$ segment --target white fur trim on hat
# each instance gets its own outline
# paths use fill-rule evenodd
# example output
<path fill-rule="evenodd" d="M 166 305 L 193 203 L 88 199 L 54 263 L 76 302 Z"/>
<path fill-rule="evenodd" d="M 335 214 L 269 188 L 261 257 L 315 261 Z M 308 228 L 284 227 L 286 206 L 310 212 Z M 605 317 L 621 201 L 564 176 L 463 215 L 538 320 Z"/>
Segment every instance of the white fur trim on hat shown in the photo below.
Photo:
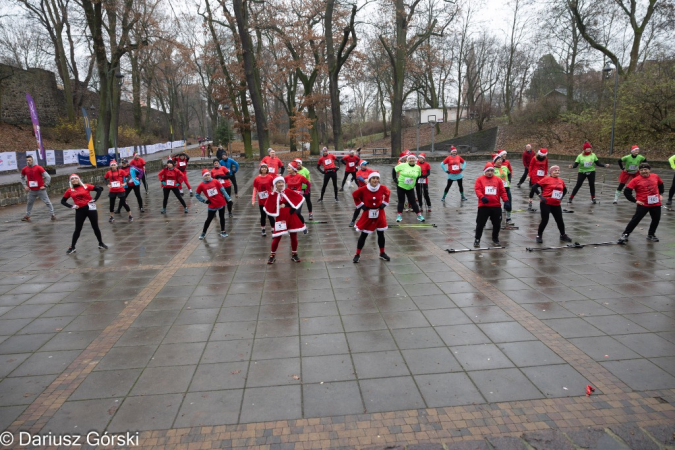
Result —
<path fill-rule="evenodd" d="M 369 180 L 373 177 L 377 177 L 380 178 L 380 174 L 377 172 L 371 172 L 368 176 L 367 180 Z"/>
<path fill-rule="evenodd" d="M 276 184 L 279 180 L 280 181 L 284 182 L 284 184 L 286 183 L 284 177 L 280 176 L 278 176 L 274 178 L 273 182 L 273 186 L 276 186 Z"/>

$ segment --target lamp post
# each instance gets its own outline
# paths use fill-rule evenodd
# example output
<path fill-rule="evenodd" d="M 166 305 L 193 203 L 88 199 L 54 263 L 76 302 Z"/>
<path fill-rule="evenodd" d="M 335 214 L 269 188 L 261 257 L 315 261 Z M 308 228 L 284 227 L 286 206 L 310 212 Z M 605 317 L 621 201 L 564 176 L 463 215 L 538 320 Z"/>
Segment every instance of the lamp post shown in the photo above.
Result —
<path fill-rule="evenodd" d="M 469 112 L 468 115 L 469 121 L 470 119 L 470 123 L 469 148 L 469 152 L 472 152 L 473 147 L 472 146 L 473 123 L 473 120 L 475 116 L 475 113 L 471 112 Z"/>
<path fill-rule="evenodd" d="M 435 136 L 435 132 L 436 120 L 435 118 L 429 120 L 429 125 L 431 126 L 432 130 L 432 140 L 431 151 L 432 153 L 434 152 Z"/>
<path fill-rule="evenodd" d="M 614 92 L 613 115 L 612 124 L 610 146 L 609 153 L 610 157 L 613 153 L 613 149 L 615 132 L 616 110 L 617 102 L 618 80 L 618 70 L 608 61 L 603 68 L 603 72 L 607 74 L 608 78 L 612 71 L 614 71 Z"/>
<path fill-rule="evenodd" d="M 229 119 L 228 122 L 227 138 L 228 142 L 227 141 L 228 148 L 228 156 L 232 156 L 231 153 L 231 131 L 229 127 Z M 223 104 L 223 109 L 227 115 L 228 111 L 229 113 L 230 108 L 229 104 L 225 104 L 224 106 Z"/>
<path fill-rule="evenodd" d="M 118 136 L 119 120 L 116 120 L 116 126 L 114 132 L 114 140 L 115 160 L 119 161 L 119 155 L 117 142 Z M 109 73 L 114 73 L 114 77 L 115 77 L 118 89 L 118 93 L 124 82 L 124 75 L 119 72 L 115 72 L 115 67 Z M 111 117 L 113 113 L 112 108 L 113 101 L 112 96 L 112 92 L 109 91 L 110 95 L 108 97 L 108 106 L 110 111 Z"/>

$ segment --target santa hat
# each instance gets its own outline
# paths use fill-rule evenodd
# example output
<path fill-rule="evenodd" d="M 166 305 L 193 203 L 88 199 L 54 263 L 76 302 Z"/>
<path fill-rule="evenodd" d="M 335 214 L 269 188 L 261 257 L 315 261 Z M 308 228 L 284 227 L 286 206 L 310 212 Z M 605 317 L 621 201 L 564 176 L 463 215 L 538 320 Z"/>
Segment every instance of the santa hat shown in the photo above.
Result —
<path fill-rule="evenodd" d="M 495 163 L 497 159 L 501 158 L 501 155 L 498 153 L 494 154 L 492 154 L 492 163 Z"/>
<path fill-rule="evenodd" d="M 207 169 L 202 169 L 202 177 L 204 177 L 206 175 L 210 175 L 210 171 Z"/>
<path fill-rule="evenodd" d="M 638 151 L 640 150 L 638 146 L 637 145 L 633 145 L 631 148 L 631 153 L 635 152 L 633 151 Z"/>
<path fill-rule="evenodd" d="M 293 169 L 291 170 L 297 171 L 297 163 L 293 162 L 290 162 L 287 166 L 288 169 Z"/>
<path fill-rule="evenodd" d="M 426 159 L 426 157 L 425 153 L 420 153 L 418 157 L 418 158 L 422 159 Z"/>
<path fill-rule="evenodd" d="M 560 170 L 560 167 L 558 165 L 554 165 L 549 168 L 549 173 L 550 173 L 555 169 Z"/>
<path fill-rule="evenodd" d="M 353 150 L 352 148 L 350 151 L 350 154 L 354 154 L 355 152 L 354 148 Z"/>
<path fill-rule="evenodd" d="M 546 157 L 548 153 L 548 150 L 545 148 L 540 148 L 537 153 L 537 155 L 545 156 Z"/>
<path fill-rule="evenodd" d="M 297 158 L 293 161 L 299 164 L 300 165 L 302 165 L 302 160 L 298 158 Z"/>
<path fill-rule="evenodd" d="M 110 163 L 111 168 L 113 166 L 117 166 L 118 164 L 116 160 L 112 160 Z"/>
<path fill-rule="evenodd" d="M 411 154 L 411 153 L 409 149 L 404 149 L 404 153 L 407 154 Z"/>
<path fill-rule="evenodd" d="M 140 154 L 138 152 L 134 152 L 133 155 L 134 156 L 136 156 Z"/>
<path fill-rule="evenodd" d="M 81 178 L 76 174 L 74 173 L 70 175 L 69 180 L 69 185 L 72 190 L 73 186 L 72 181 L 74 179 L 77 179 L 78 180 L 80 185 L 82 185 L 83 184 Z"/>
<path fill-rule="evenodd" d="M 328 148 L 327 147 L 323 147 L 322 150 L 322 152 L 328 152 Z"/>
<path fill-rule="evenodd" d="M 416 155 L 413 153 L 411 153 L 406 156 L 406 160 L 410 159 L 412 158 L 416 160 L 418 159 Z"/>
<path fill-rule="evenodd" d="M 407 160 L 407 155 L 402 155 L 401 157 L 400 155 L 399 162 L 406 162 Z"/>
<path fill-rule="evenodd" d="M 380 175 L 379 172 L 371 172 L 368 176 L 367 180 L 369 181 L 372 177 L 378 177 L 379 179 Z"/>
<path fill-rule="evenodd" d="M 264 162 L 260 162 L 259 166 L 261 167 L 266 166 L 264 167 L 268 167 L 268 164 Z"/>
<path fill-rule="evenodd" d="M 280 176 L 278 176 L 274 178 L 273 182 L 273 186 L 275 187 L 277 182 L 280 181 L 284 182 L 284 184 L 286 183 L 284 177 Z"/>
<path fill-rule="evenodd" d="M 457 152 L 457 148 L 455 146 L 451 146 L 450 150 L 451 154 L 453 152 Z"/>
<path fill-rule="evenodd" d="M 493 163 L 489 162 L 487 162 L 484 167 L 483 172 L 485 173 L 489 170 L 494 170 L 494 166 Z"/>
<path fill-rule="evenodd" d="M 503 150 L 499 150 L 501 151 L 498 151 L 498 155 L 503 158 L 504 157 L 507 155 L 507 151 Z"/>
<path fill-rule="evenodd" d="M 583 144 L 583 150 L 592 149 L 592 145 L 587 141 Z"/>

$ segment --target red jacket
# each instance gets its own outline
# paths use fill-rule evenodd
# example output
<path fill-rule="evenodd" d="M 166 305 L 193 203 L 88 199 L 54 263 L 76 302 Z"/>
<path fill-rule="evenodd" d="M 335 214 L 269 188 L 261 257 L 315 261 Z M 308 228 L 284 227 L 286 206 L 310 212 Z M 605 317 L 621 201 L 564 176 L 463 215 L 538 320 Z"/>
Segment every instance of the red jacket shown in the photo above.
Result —
<path fill-rule="evenodd" d="M 310 182 L 304 176 L 299 174 L 293 175 L 288 175 L 284 177 L 287 187 L 292 190 L 301 194 L 303 193 L 302 184 L 308 185 L 307 186 L 308 191 L 311 187 Z"/>
<path fill-rule="evenodd" d="M 124 178 L 126 175 L 126 171 L 123 169 L 119 169 L 116 171 L 109 170 L 104 176 L 110 186 L 109 192 L 114 193 L 121 193 L 125 192 L 125 187 Z"/>
<path fill-rule="evenodd" d="M 461 168 L 465 161 L 459 156 L 454 156 L 450 155 L 445 158 L 443 162 L 446 166 L 446 171 L 451 174 L 458 174 L 462 172 Z"/>
<path fill-rule="evenodd" d="M 214 168 L 211 170 L 211 174 L 212 178 L 213 178 L 220 182 L 221 185 L 226 188 L 231 186 L 231 183 L 229 179 L 218 179 L 217 176 L 226 176 L 228 175 L 230 171 L 224 166 L 220 166 L 219 168 Z"/>
<path fill-rule="evenodd" d="M 522 158 L 523 166 L 529 170 L 529 168 L 531 161 L 535 156 L 535 152 L 533 150 L 529 151 L 525 150 L 522 155 Z"/>
<path fill-rule="evenodd" d="M 539 161 L 536 157 L 531 160 L 528 172 L 530 177 L 531 183 L 532 184 L 538 183 L 540 179 L 547 175 L 548 171 L 548 158 L 544 158 L 544 161 Z"/>
<path fill-rule="evenodd" d="M 372 192 L 369 190 L 367 185 L 359 188 L 352 193 L 356 208 L 360 208 L 361 206 L 365 206 L 370 209 L 374 209 L 379 208 L 381 204 L 387 205 L 389 204 L 390 194 L 390 189 L 381 184 L 376 192 Z"/>
<path fill-rule="evenodd" d="M 184 181 L 183 173 L 176 169 L 168 170 L 170 169 L 165 168 L 159 172 L 158 177 L 164 188 L 171 189 L 176 187 Z"/>
<path fill-rule="evenodd" d="M 545 199 L 546 205 L 560 206 L 562 197 L 565 189 L 565 183 L 560 177 L 556 178 L 545 176 L 537 182 L 541 188 L 541 194 Z"/>
<path fill-rule="evenodd" d="M 212 179 L 208 182 L 201 182 L 198 186 L 196 190 L 196 194 L 201 194 L 209 200 L 208 209 L 216 210 L 221 208 L 226 205 L 226 201 L 225 197 L 220 190 L 223 186 L 219 182 L 219 180 Z"/>
<path fill-rule="evenodd" d="M 175 168 L 176 168 L 182 172 L 185 172 L 187 168 L 188 163 L 188 159 L 181 159 L 177 156 L 173 158 Z"/>
<path fill-rule="evenodd" d="M 335 155 L 329 153 L 325 156 L 322 156 L 318 161 L 318 166 L 323 168 L 324 172 L 326 170 L 337 170 L 335 163 L 337 159 Z"/>
<path fill-rule="evenodd" d="M 83 208 L 89 204 L 93 200 L 90 194 L 90 191 L 94 190 L 94 185 L 84 184 L 75 187 L 67 189 L 63 196 L 64 199 L 72 198 L 74 202 L 79 208 Z"/>
<path fill-rule="evenodd" d="M 129 165 L 137 167 L 142 169 L 145 167 L 146 163 L 144 159 L 140 157 L 137 159 L 131 158 L 133 159 L 129 160 Z"/>
<path fill-rule="evenodd" d="M 356 172 L 360 161 L 360 157 L 356 156 L 347 155 L 342 158 L 342 161 L 345 165 L 345 171 L 350 173 L 352 172 Z"/>
<path fill-rule="evenodd" d="M 501 178 L 494 175 L 489 178 L 483 175 L 476 179 L 475 186 L 475 192 L 478 199 L 478 207 L 501 207 L 500 197 L 505 203 L 509 200 Z M 483 203 L 482 200 L 483 196 L 488 198 L 488 203 Z"/>

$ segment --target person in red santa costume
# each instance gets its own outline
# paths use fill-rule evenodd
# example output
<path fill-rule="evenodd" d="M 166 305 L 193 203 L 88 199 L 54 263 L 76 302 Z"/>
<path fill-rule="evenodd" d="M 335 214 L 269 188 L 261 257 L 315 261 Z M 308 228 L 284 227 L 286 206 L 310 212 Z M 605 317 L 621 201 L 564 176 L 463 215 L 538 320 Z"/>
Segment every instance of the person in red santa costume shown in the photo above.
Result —
<path fill-rule="evenodd" d="M 255 203 L 255 199 L 257 196 L 260 213 L 261 234 L 262 238 L 266 236 L 266 220 L 269 218 L 270 226 L 273 230 L 274 224 L 274 218 L 265 214 L 264 207 L 270 193 L 273 189 L 273 185 L 274 175 L 270 174 L 266 163 L 260 163 L 259 170 L 259 175 L 253 180 L 253 194 L 252 203 Z"/>
<path fill-rule="evenodd" d="M 292 256 L 291 254 L 291 260 L 298 263 L 301 261 L 297 253 L 298 242 L 297 233 L 306 230 L 306 227 L 296 213 L 296 212 L 303 204 L 305 200 L 301 194 L 290 189 L 286 189 L 286 183 L 283 177 L 277 176 L 272 183 L 274 187 L 265 204 L 264 209 L 267 215 L 275 219 L 271 252 L 268 260 L 268 264 L 273 264 L 276 260 L 276 253 L 279 243 L 284 235 L 290 234 Z"/>
<path fill-rule="evenodd" d="M 389 203 L 390 195 L 390 189 L 385 186 L 380 184 L 380 176 L 378 172 L 372 172 L 368 176 L 367 184 L 354 191 L 353 196 L 356 207 L 363 210 L 363 214 L 353 229 L 362 232 L 358 240 L 356 253 L 353 259 L 353 263 L 359 263 L 361 251 L 365 244 L 368 235 L 376 231 L 378 236 L 378 245 L 380 252 L 380 258 L 386 261 L 390 261 L 390 257 L 385 252 L 385 238 L 384 233 L 388 228 L 387 222 L 384 209 Z"/>

